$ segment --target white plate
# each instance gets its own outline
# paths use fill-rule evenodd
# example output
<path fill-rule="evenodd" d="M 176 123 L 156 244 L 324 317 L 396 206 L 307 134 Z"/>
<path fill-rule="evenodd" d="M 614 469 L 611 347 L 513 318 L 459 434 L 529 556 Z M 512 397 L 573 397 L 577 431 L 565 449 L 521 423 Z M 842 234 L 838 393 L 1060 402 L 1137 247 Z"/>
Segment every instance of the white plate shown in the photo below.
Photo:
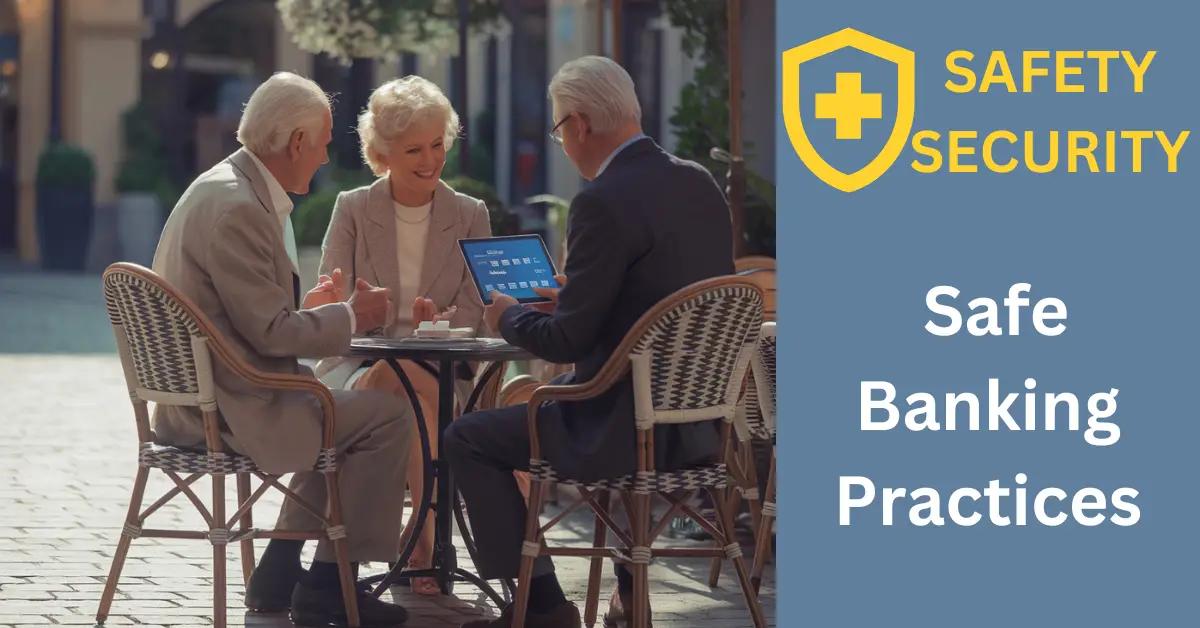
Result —
<path fill-rule="evenodd" d="M 474 337 L 475 330 L 471 327 L 461 327 L 463 328 L 440 329 L 415 329 L 412 337 L 428 339 L 461 339 Z"/>

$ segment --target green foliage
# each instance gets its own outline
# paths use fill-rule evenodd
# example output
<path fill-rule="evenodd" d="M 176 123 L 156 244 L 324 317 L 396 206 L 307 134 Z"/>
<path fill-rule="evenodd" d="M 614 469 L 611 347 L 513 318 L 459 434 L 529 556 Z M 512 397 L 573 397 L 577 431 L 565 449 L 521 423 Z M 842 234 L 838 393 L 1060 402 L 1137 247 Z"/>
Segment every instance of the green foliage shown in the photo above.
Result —
<path fill-rule="evenodd" d="M 306 196 L 295 207 L 292 216 L 298 246 L 320 246 L 331 219 L 333 208 L 339 193 L 369 184 L 374 180 L 369 171 L 337 169 L 332 172 L 328 183 L 318 190 Z"/>
<path fill-rule="evenodd" d="M 570 203 L 567 199 L 551 194 L 541 194 L 525 199 L 526 205 L 546 204 L 547 208 L 547 223 L 551 228 L 556 230 L 560 233 L 565 233 L 567 217 L 569 211 Z"/>
<path fill-rule="evenodd" d="M 494 187 L 482 181 L 467 177 L 455 176 L 443 178 L 445 182 L 457 192 L 482 200 L 488 208 L 493 235 L 512 235 L 519 232 L 518 217 L 507 209 Z"/>
<path fill-rule="evenodd" d="M 376 0 L 378 13 L 368 13 L 379 32 L 387 33 L 415 31 L 415 41 L 424 42 L 441 34 L 441 26 L 449 25 L 456 28 L 459 20 L 457 2 L 447 2 L 443 0 Z M 468 0 L 467 22 L 470 27 L 476 27 L 492 23 L 502 14 L 501 0 Z"/>
<path fill-rule="evenodd" d="M 356 58 L 375 58 L 392 62 L 404 51 L 421 54 L 445 52 L 457 45 L 459 25 L 465 20 L 467 29 L 477 29 L 495 22 L 502 14 L 504 0 L 467 0 L 467 14 L 460 20 L 457 2 L 445 0 L 275 0 L 275 6 L 285 26 L 301 49 L 314 53 L 325 52 L 347 66 Z"/>
<path fill-rule="evenodd" d="M 37 185 L 69 188 L 91 188 L 95 177 L 93 161 L 87 152 L 76 146 L 60 142 L 48 146 L 39 158 L 36 179 Z"/>
<path fill-rule="evenodd" d="M 763 255 L 775 257 L 776 253 L 776 214 L 773 204 L 773 193 L 769 204 L 762 196 L 748 194 L 744 207 L 745 211 L 743 228 L 746 240 L 745 255 Z"/>
<path fill-rule="evenodd" d="M 168 176 L 166 153 L 157 129 L 153 123 L 145 106 L 139 102 L 122 114 L 122 125 L 124 145 L 124 156 L 114 183 L 116 190 L 120 193 L 148 193 L 157 196 L 162 206 L 167 209 L 172 208 L 180 194 Z"/>
<path fill-rule="evenodd" d="M 470 144 L 470 178 L 491 186 L 494 182 L 495 164 L 493 154 L 489 147 L 473 140 Z M 462 143 L 458 140 L 447 154 L 446 161 L 442 174 L 443 178 L 454 178 L 462 176 L 459 167 L 459 156 Z"/>
<path fill-rule="evenodd" d="M 669 119 L 677 139 L 676 154 L 698 162 L 708 168 L 719 181 L 726 181 L 727 164 L 712 159 L 710 152 L 713 147 L 725 148 L 729 147 L 729 70 L 727 52 L 728 15 L 726 0 L 666 0 L 664 6 L 671 24 L 683 30 L 682 46 L 686 55 L 702 60 L 691 81 L 681 91 L 679 104 Z M 775 185 L 761 176 L 747 169 L 744 225 L 747 254 L 775 254 Z"/>
<path fill-rule="evenodd" d="M 570 207 L 570 200 L 551 194 L 540 194 L 525 199 L 525 205 L 545 204 L 547 211 L 547 242 L 551 254 L 561 262 L 564 258 L 562 253 L 566 246 L 567 221 Z"/>
<path fill-rule="evenodd" d="M 430 19 L 453 20 L 457 23 L 458 18 L 457 3 L 448 3 L 443 0 L 392 0 L 391 5 L 407 10 L 408 14 L 398 11 L 391 17 L 395 20 L 406 19 L 412 19 L 416 16 L 425 15 Z M 467 22 L 470 26 L 475 27 L 492 23 L 503 14 L 502 0 L 468 0 Z"/>
<path fill-rule="evenodd" d="M 375 175 L 367 169 L 360 167 L 350 169 L 340 168 L 332 169 L 330 176 L 331 183 L 343 190 L 347 190 L 359 187 L 373 183 L 376 179 Z"/>
<path fill-rule="evenodd" d="M 467 128 L 470 147 L 470 177 L 495 187 L 495 152 L 493 144 L 496 128 L 494 111 L 482 111 Z M 459 158 L 462 142 L 457 140 L 447 155 L 446 163 L 443 173 L 443 178 L 452 178 L 464 174 L 459 171 Z"/>
<path fill-rule="evenodd" d="M 565 219 L 565 214 L 569 209 L 570 201 L 562 197 L 552 194 L 540 194 L 525 199 L 525 203 L 530 205 L 537 204 L 546 204 L 550 213 Z"/>
<path fill-rule="evenodd" d="M 692 81 L 683 87 L 678 105 L 669 120 L 677 136 L 676 152 L 681 156 L 699 162 L 715 173 L 721 169 L 720 165 L 709 157 L 709 150 L 713 147 L 727 147 L 729 143 L 729 112 L 727 98 L 728 93 L 724 67 L 718 68 L 707 64 L 697 69 Z"/>
<path fill-rule="evenodd" d="M 328 186 L 320 190 L 309 194 L 295 207 L 292 216 L 293 225 L 298 246 L 320 246 L 322 242 L 332 215 L 332 211 L 338 195 L 344 190 Z"/>
<path fill-rule="evenodd" d="M 683 30 L 682 45 L 685 55 L 702 60 L 692 79 L 681 91 L 679 104 L 669 119 L 678 140 L 676 151 L 680 156 L 700 162 L 716 174 L 723 168 L 708 156 L 712 147 L 726 148 L 729 144 L 728 69 L 726 50 L 727 9 L 725 0 L 668 0 L 664 5 L 671 23 Z"/>

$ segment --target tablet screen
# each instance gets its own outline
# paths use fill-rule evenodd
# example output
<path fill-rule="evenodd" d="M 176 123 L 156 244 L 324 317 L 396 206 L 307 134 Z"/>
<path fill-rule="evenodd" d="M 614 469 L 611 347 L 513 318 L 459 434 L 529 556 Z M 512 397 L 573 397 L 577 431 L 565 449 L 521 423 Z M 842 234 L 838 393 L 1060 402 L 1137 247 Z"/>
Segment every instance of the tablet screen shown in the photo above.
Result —
<path fill-rule="evenodd" d="M 510 295 L 523 303 L 543 302 L 549 300 L 538 296 L 532 289 L 536 287 L 556 288 L 555 271 L 542 238 L 536 234 L 487 238 L 459 239 L 460 247 L 484 303 L 491 304 L 490 293 L 494 290 Z"/>

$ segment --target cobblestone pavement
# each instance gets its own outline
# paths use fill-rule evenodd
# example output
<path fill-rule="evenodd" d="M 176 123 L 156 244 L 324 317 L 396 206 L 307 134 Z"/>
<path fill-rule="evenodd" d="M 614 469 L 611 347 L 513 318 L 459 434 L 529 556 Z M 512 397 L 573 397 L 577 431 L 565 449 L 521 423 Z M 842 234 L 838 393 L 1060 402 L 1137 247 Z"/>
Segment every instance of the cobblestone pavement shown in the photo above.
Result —
<path fill-rule="evenodd" d="M 95 611 L 124 515 L 135 469 L 135 429 L 118 361 L 111 351 L 111 333 L 105 322 L 96 276 L 49 276 L 0 270 L 0 382 L 4 382 L 0 411 L 0 626 L 93 625 Z M 206 542 L 140 539 L 134 542 L 107 625 L 199 626 L 212 624 L 211 548 Z M 751 625 L 730 567 L 726 567 L 718 589 L 706 586 L 707 560 L 689 560 L 655 562 L 651 569 L 653 619 L 656 627 L 740 628 Z M 411 626 L 456 626 L 465 619 L 497 612 L 474 588 L 460 584 L 452 597 L 424 597 L 397 588 L 391 594 L 413 612 Z M 244 613 L 237 550 L 229 552 L 229 620 L 231 625 L 291 626 L 286 616 Z M 154 527 L 204 528 L 199 516 L 182 497 L 151 517 Z M 582 559 L 559 559 L 559 576 L 569 597 L 582 605 L 588 566 Z M 551 541 L 585 543 L 590 537 L 590 518 L 572 516 Z M 768 617 L 774 619 L 774 571 L 768 568 L 762 599 Z M 274 496 L 255 509 L 258 523 L 272 522 L 280 500 Z M 154 475 L 146 496 L 151 501 L 171 483 Z M 610 591 L 615 581 L 606 567 L 603 590 Z M 460 550 L 460 565 L 470 561 Z"/>

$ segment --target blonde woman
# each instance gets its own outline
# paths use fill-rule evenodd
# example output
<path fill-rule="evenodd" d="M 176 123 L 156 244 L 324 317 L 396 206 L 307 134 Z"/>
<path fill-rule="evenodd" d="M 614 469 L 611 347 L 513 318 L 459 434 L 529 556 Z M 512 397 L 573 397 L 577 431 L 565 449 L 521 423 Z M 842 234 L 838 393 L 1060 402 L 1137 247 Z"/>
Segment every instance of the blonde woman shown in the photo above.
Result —
<path fill-rule="evenodd" d="M 420 321 L 448 319 L 453 327 L 481 327 L 483 306 L 457 245 L 458 238 L 490 236 L 489 212 L 482 201 L 456 192 L 440 179 L 447 154 L 459 131 L 459 117 L 436 84 L 413 75 L 381 84 L 371 95 L 367 109 L 359 116 L 358 129 L 364 161 L 379 179 L 371 185 L 339 194 L 323 245 L 319 284 L 306 308 L 328 300 L 342 300 L 358 278 L 391 290 L 397 311 L 394 321 L 382 330 L 389 337 L 408 337 Z M 406 399 L 400 381 L 386 363 L 380 362 L 367 369 L 350 360 L 324 361 L 317 370 L 331 387 L 390 391 Z M 431 439 L 432 452 L 437 452 L 437 380 L 417 364 L 405 362 L 402 367 L 416 390 Z M 429 568 L 432 554 L 433 525 L 427 525 L 409 563 L 412 568 Z M 416 438 L 406 481 L 414 497 L 420 495 L 425 472 Z M 433 578 L 413 578 L 413 591 L 431 595 L 440 592 Z"/>

